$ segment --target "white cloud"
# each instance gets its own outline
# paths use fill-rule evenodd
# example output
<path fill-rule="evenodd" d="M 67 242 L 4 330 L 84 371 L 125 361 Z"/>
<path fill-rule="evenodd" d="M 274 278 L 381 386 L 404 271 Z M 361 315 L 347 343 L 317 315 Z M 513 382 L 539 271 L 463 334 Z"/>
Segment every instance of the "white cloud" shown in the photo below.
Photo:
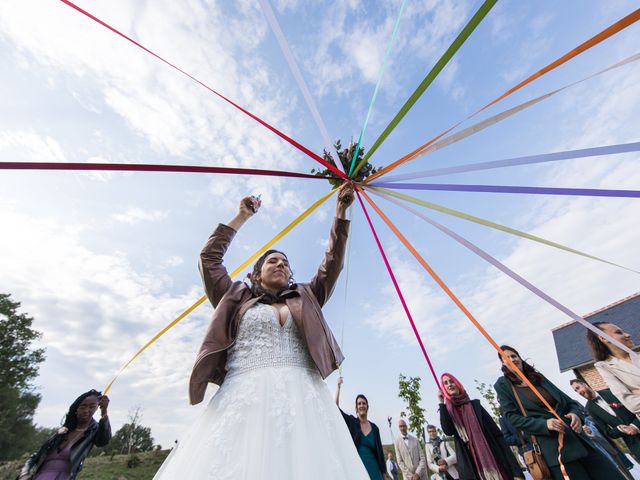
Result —
<path fill-rule="evenodd" d="M 178 256 L 170 256 L 172 257 L 168 257 L 163 264 L 167 267 L 174 267 L 182 265 L 184 263 L 184 259 L 182 257 Z"/>
<path fill-rule="evenodd" d="M 169 215 L 169 211 L 151 210 L 145 210 L 138 207 L 131 206 L 121 213 L 115 213 L 111 215 L 114 220 L 132 225 L 142 222 L 158 222 L 167 219 Z"/>
<path fill-rule="evenodd" d="M 412 317 L 429 353 L 439 357 L 451 351 L 453 343 L 448 340 L 463 333 L 462 329 L 451 329 L 451 312 L 448 308 L 448 299 L 439 291 L 435 288 L 433 282 L 426 272 L 414 261 L 400 260 L 394 253 L 389 260 Z M 394 342 L 418 347 L 417 339 L 394 287 L 389 279 L 387 285 L 381 288 L 375 298 L 389 300 L 385 303 L 377 302 L 364 308 L 364 322 L 375 330 L 380 335 Z M 442 327 L 447 324 L 447 328 Z"/>
<path fill-rule="evenodd" d="M 106 182 L 114 178 L 117 173 L 118 172 L 108 171 L 90 170 L 92 171 L 83 171 L 79 173 L 82 176 L 93 180 L 102 182 Z M 109 160 L 102 157 L 97 156 L 93 156 L 87 159 L 87 163 L 114 163 Z M 127 175 L 126 171 L 125 173 L 121 173 L 121 175 Z"/>
<path fill-rule="evenodd" d="M 7 161 L 50 162 L 62 163 L 67 161 L 65 153 L 62 148 L 56 140 L 49 136 L 43 136 L 33 132 L 23 131 L 0 131 L 0 155 Z"/>
<path fill-rule="evenodd" d="M 327 12 L 313 49 L 306 64 L 308 70 L 314 73 L 313 81 L 319 95 L 333 94 L 345 95 L 366 84 L 375 84 L 398 13 L 399 2 L 384 4 L 384 21 L 366 20 L 366 8 L 355 2 L 351 4 L 339 2 L 332 5 Z M 401 19 L 395 44 L 388 61 L 384 85 L 395 84 L 393 78 L 402 72 L 398 70 L 398 59 L 404 54 L 403 62 L 434 63 L 449 45 L 468 14 L 468 2 L 460 1 L 453 2 L 435 0 L 419 3 L 408 2 Z M 398 95 L 397 87 L 386 91 L 387 96 L 392 91 Z"/>
<path fill-rule="evenodd" d="M 416 4 L 414 8 L 407 11 L 407 15 L 411 17 L 414 23 L 408 46 L 417 52 L 418 57 L 428 61 L 432 64 L 444 53 L 469 17 L 471 13 L 469 3 L 462 1 L 431 1 L 424 4 Z"/>
<path fill-rule="evenodd" d="M 514 52 L 515 54 L 507 59 L 510 66 L 501 73 L 501 78 L 508 84 L 523 80 L 527 74 L 529 74 L 546 64 L 548 60 L 541 64 L 541 59 L 547 59 L 547 53 L 552 48 L 554 41 L 554 36 L 550 33 L 551 29 L 547 28 L 553 19 L 552 13 L 541 13 L 522 23 L 522 27 L 527 31 L 526 37 L 526 41 L 522 42 Z M 502 33 L 497 33 L 498 37 L 507 35 L 503 30 Z"/>

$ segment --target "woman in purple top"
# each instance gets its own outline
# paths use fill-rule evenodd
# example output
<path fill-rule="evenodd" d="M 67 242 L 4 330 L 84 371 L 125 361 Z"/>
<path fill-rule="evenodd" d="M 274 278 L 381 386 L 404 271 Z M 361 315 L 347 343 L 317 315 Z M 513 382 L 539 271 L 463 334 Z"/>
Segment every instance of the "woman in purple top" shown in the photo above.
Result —
<path fill-rule="evenodd" d="M 18 480 L 74 480 L 81 469 L 84 460 L 94 445 L 101 446 L 107 445 L 111 438 L 111 429 L 107 413 L 109 398 L 94 389 L 79 396 L 71 405 L 65 419 L 64 426 L 43 444 L 39 450 L 28 459 L 18 476 Z M 92 417 L 99 407 L 101 411 L 101 419 L 97 423 Z"/>

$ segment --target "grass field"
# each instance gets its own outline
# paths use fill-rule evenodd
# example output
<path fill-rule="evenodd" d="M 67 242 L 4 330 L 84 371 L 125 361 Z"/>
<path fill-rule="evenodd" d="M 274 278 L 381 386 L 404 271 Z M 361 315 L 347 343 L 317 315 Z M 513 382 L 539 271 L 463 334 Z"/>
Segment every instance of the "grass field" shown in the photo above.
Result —
<path fill-rule="evenodd" d="M 78 477 L 78 480 L 151 480 L 168 454 L 169 454 L 169 449 L 135 454 L 139 460 L 136 466 L 132 467 L 128 465 L 130 459 L 130 455 L 116 455 L 112 457 L 107 455 L 92 457 L 87 458 L 83 470 Z M 7 462 L 0 464 L 0 480 L 15 480 L 18 472 L 25 461 L 17 461 Z M 393 445 L 384 445 L 385 456 L 388 451 L 393 452 Z"/>
<path fill-rule="evenodd" d="M 127 466 L 130 458 L 129 455 L 116 455 L 112 458 L 106 455 L 94 457 L 89 457 L 85 462 L 84 468 L 78 477 L 78 480 L 151 480 L 158 469 L 168 454 L 170 450 L 161 450 L 136 454 L 140 461 L 135 467 Z M 9 462 L 4 464 L 0 465 L 0 480 L 15 480 L 17 473 L 24 462 Z"/>

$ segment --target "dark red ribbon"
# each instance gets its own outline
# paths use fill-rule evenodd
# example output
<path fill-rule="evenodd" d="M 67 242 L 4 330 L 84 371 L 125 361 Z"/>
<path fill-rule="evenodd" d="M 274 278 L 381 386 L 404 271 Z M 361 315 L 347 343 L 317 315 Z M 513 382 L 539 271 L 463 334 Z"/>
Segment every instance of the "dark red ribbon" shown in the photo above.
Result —
<path fill-rule="evenodd" d="M 100 19 L 68 0 L 59 0 L 120 36 L 137 46 L 158 59 L 196 82 L 214 94 L 235 107 L 267 128 L 298 149 L 310 157 L 323 165 L 341 178 L 347 179 L 345 174 L 319 156 L 263 120 L 237 104 L 204 83 L 198 79 L 152 51 Z"/>
<path fill-rule="evenodd" d="M 180 165 L 145 164 L 124 164 L 102 163 L 70 163 L 48 162 L 0 162 L 0 170 L 79 170 L 102 171 L 131 171 L 164 172 L 205 173 L 236 174 L 290 177 L 316 179 L 325 179 L 328 177 L 317 176 L 310 174 L 284 171 L 242 168 Z"/>

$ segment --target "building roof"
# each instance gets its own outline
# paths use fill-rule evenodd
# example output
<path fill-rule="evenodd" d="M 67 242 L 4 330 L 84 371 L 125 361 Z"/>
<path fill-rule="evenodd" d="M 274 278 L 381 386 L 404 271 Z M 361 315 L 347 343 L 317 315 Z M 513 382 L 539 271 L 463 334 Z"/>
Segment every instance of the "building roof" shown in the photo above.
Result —
<path fill-rule="evenodd" d="M 556 351 L 561 372 L 594 363 L 591 353 L 586 340 L 586 328 L 574 320 L 553 329 L 553 335 Z M 600 322 L 608 322 L 616 324 L 625 331 L 630 333 L 636 344 L 640 344 L 640 292 L 588 314 L 583 317 L 591 323 Z"/>

